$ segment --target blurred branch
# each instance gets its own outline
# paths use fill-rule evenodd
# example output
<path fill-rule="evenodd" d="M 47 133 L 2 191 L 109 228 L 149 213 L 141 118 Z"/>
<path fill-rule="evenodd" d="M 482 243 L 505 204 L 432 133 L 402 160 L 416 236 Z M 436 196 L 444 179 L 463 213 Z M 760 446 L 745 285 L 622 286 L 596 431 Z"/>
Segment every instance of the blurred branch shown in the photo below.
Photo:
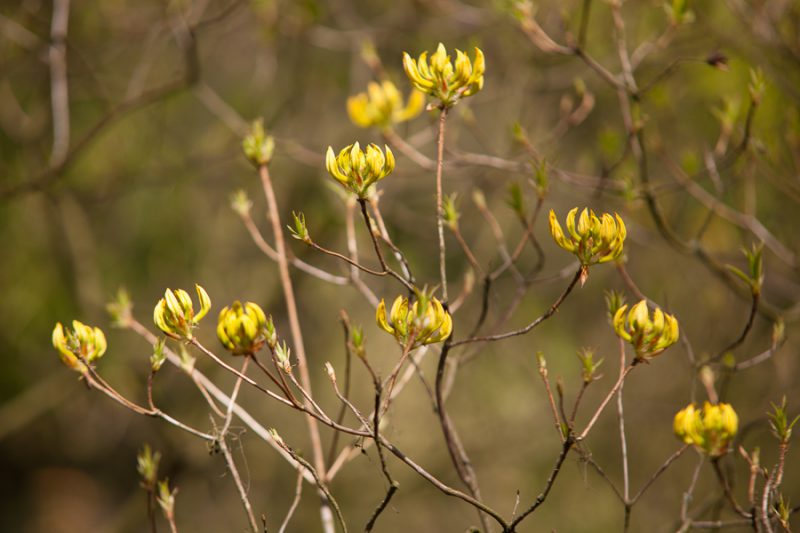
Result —
<path fill-rule="evenodd" d="M 178 27 L 175 32 L 177 41 L 184 54 L 184 73 L 180 78 L 155 88 L 144 91 L 135 96 L 127 98 L 110 109 L 74 143 L 69 144 L 68 102 L 67 101 L 66 72 L 56 68 L 56 80 L 54 108 L 54 129 L 58 123 L 54 138 L 54 146 L 50 164 L 28 180 L 0 188 L 0 200 L 12 198 L 21 195 L 46 189 L 63 176 L 69 168 L 91 145 L 97 138 L 114 124 L 129 114 L 181 92 L 194 84 L 199 76 L 199 61 L 196 44 L 191 28 Z M 57 29 L 66 31 L 66 22 L 59 18 Z M 62 10 L 68 6 L 68 0 L 58 0 Z M 54 52 L 57 57 L 61 56 Z"/>
<path fill-rule="evenodd" d="M 684 172 L 672 161 L 667 161 L 676 180 L 688 193 L 716 215 L 734 225 L 751 232 L 757 239 L 761 241 L 781 260 L 794 269 L 799 269 L 795 254 L 784 245 L 755 217 L 735 210 L 722 202 L 686 176 Z"/>
<path fill-rule="evenodd" d="M 50 38 L 49 57 L 51 85 L 51 102 L 53 129 L 53 141 L 50 158 L 50 168 L 60 166 L 65 159 L 69 149 L 70 139 L 70 114 L 66 54 L 66 42 L 69 18 L 70 0 L 54 0 L 52 18 Z"/>

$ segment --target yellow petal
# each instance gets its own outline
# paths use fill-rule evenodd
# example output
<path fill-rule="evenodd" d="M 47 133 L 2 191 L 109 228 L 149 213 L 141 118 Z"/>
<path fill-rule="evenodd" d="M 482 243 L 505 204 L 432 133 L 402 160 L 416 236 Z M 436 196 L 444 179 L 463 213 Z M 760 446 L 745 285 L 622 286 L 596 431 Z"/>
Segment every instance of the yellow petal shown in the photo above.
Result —
<path fill-rule="evenodd" d="M 612 320 L 612 324 L 614 329 L 618 336 L 629 342 L 631 341 L 631 335 L 626 331 L 625 326 L 625 314 L 628 306 L 627 304 L 620 307 L 616 312 Z"/>
<path fill-rule="evenodd" d="M 93 331 L 94 337 L 94 352 L 90 360 L 96 359 L 102 356 L 106 352 L 107 348 L 107 341 L 103 331 L 99 328 L 95 327 Z"/>
<path fill-rule="evenodd" d="M 391 334 L 395 334 L 394 328 L 387 322 L 385 301 L 382 298 L 376 310 L 376 320 L 378 325 L 385 331 Z"/>
<path fill-rule="evenodd" d="M 581 241 L 581 236 L 576 232 L 575 225 L 575 219 L 577 212 L 579 208 L 575 207 L 569 211 L 566 217 L 566 227 L 574 242 L 577 243 Z"/>
<path fill-rule="evenodd" d="M 199 322 L 209 311 L 211 308 L 211 303 L 210 298 L 208 294 L 204 288 L 197 283 L 195 287 L 198 295 L 200 306 L 200 311 L 193 319 L 195 323 Z"/>

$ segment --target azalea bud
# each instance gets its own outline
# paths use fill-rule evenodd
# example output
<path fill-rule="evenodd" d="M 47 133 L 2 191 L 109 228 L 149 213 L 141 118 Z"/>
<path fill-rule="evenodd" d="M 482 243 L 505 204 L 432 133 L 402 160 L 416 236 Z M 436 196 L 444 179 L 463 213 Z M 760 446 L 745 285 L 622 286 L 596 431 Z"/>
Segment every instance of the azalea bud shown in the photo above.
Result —
<path fill-rule="evenodd" d="M 292 369 L 291 362 L 291 349 L 287 346 L 284 340 L 282 344 L 276 344 L 274 352 L 276 358 L 279 366 L 283 371 L 287 373 L 291 373 Z"/>
<path fill-rule="evenodd" d="M 181 289 L 172 290 L 167 289 L 163 298 L 159 300 L 154 309 L 154 323 L 159 329 L 170 337 L 178 339 L 182 338 L 187 339 L 192 339 L 192 330 L 207 313 L 211 307 L 210 299 L 206 291 L 199 285 L 195 285 L 201 310 L 195 315 L 192 302 L 188 293 Z"/>
<path fill-rule="evenodd" d="M 584 383 L 588 385 L 589 384 L 598 378 L 597 371 L 603 362 L 603 358 L 596 361 L 593 359 L 594 355 L 594 351 L 588 348 L 584 348 L 584 349 L 576 353 L 581 363 L 582 369 L 582 378 Z"/>
<path fill-rule="evenodd" d="M 79 321 L 73 320 L 71 330 L 64 328 L 60 322 L 55 325 L 52 335 L 53 346 L 58 350 L 62 362 L 70 368 L 84 374 L 87 370 L 85 363 L 91 363 L 99 358 L 105 353 L 107 346 L 105 335 L 100 328 L 87 326 Z"/>
<path fill-rule="evenodd" d="M 613 316 L 612 324 L 617 335 L 626 341 L 632 344 L 636 352 L 637 359 L 651 359 L 679 340 L 679 330 L 678 323 L 674 316 L 665 313 L 657 308 L 650 316 L 646 300 L 641 300 L 640 302 L 632 306 L 629 312 L 627 304 L 620 307 Z"/>
<path fill-rule="evenodd" d="M 584 267 L 597 263 L 602 263 L 614 260 L 620 257 L 623 251 L 623 245 L 627 234 L 625 225 L 621 218 L 616 213 L 613 217 L 607 213 L 603 213 L 599 219 L 593 211 L 585 208 L 578 218 L 577 227 L 575 221 L 578 207 L 569 211 L 566 218 L 567 233 L 565 234 L 552 209 L 549 218 L 551 235 L 560 247 L 576 255 Z"/>
<path fill-rule="evenodd" d="M 242 189 L 237 189 L 230 197 L 230 204 L 232 209 L 241 216 L 245 216 L 249 214 L 253 204 L 249 198 L 246 191 Z"/>
<path fill-rule="evenodd" d="M 396 298 L 387 317 L 385 302 L 381 300 L 376 312 L 376 319 L 379 327 L 391 334 L 402 344 L 406 344 L 409 340 L 413 339 L 413 347 L 441 342 L 448 338 L 452 331 L 452 319 L 439 300 L 420 292 L 417 296 L 417 301 L 410 305 L 408 298 L 401 296 Z"/>
<path fill-rule="evenodd" d="M 242 144 L 243 150 L 248 160 L 256 166 L 260 166 L 268 164 L 271 160 L 273 155 L 275 145 L 273 137 L 266 134 L 262 120 L 258 119 L 252 124 L 250 133 L 244 139 Z"/>
<path fill-rule="evenodd" d="M 461 217 L 456 204 L 457 193 L 452 193 L 444 198 L 442 207 L 443 213 L 443 221 L 450 229 L 454 231 L 458 229 L 458 219 Z"/>
<path fill-rule="evenodd" d="M 155 343 L 153 348 L 153 353 L 150 358 L 151 367 L 151 371 L 154 373 L 158 372 L 163 365 L 166 360 L 165 345 L 165 337 L 159 337 Z"/>
<path fill-rule="evenodd" d="M 473 61 L 462 51 L 456 49 L 456 57 L 454 65 L 443 44 L 439 43 L 436 51 L 428 61 L 427 52 L 423 52 L 416 61 L 407 53 L 403 53 L 403 63 L 406 74 L 415 88 L 439 99 L 443 106 L 450 107 L 456 103 L 459 99 L 473 95 L 481 90 L 484 82 L 485 62 L 483 53 L 479 48 L 475 48 L 475 57 Z"/>
<path fill-rule="evenodd" d="M 367 146 L 366 153 L 362 151 L 358 142 L 343 148 L 336 156 L 332 147 L 328 147 L 326 158 L 326 168 L 333 178 L 337 180 L 342 186 L 356 194 L 360 198 L 365 198 L 368 194 L 369 187 L 392 172 L 395 166 L 394 155 L 389 147 L 385 145 L 385 154 L 375 143 Z"/>
<path fill-rule="evenodd" d="M 157 501 L 167 519 L 171 521 L 174 515 L 175 496 L 177 492 L 177 489 L 170 490 L 168 478 L 158 482 L 158 490 Z"/>
<path fill-rule="evenodd" d="M 142 478 L 142 483 L 145 488 L 152 490 L 155 486 L 157 481 L 158 469 L 161 457 L 159 452 L 153 453 L 149 445 L 145 444 L 142 450 L 137 456 L 137 471 Z"/>
<path fill-rule="evenodd" d="M 676 414 L 674 418 L 673 427 L 676 436 L 684 442 L 695 446 L 712 457 L 718 457 L 727 452 L 730 443 L 738 430 L 738 415 L 728 403 L 713 404 L 706 402 L 702 410 L 696 409 L 694 404 L 691 404 Z"/>
<path fill-rule="evenodd" d="M 269 333 L 266 316 L 263 310 L 255 303 L 235 301 L 231 306 L 223 308 L 218 317 L 217 334 L 218 338 L 225 348 L 235 355 L 255 354 L 268 341 Z"/>
<path fill-rule="evenodd" d="M 325 365 L 325 369 L 328 376 L 330 380 L 334 383 L 336 383 L 336 376 L 335 371 L 331 363 L 326 361 Z"/>

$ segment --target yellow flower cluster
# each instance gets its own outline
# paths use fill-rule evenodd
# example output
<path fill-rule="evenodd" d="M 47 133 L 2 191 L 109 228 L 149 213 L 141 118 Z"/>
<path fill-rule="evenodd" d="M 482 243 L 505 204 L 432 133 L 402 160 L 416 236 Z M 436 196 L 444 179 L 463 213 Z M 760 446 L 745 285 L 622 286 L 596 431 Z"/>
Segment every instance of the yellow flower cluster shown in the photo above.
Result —
<path fill-rule="evenodd" d="M 675 415 L 673 427 L 677 437 L 687 444 L 694 445 L 712 457 L 718 457 L 727 452 L 730 443 L 738 430 L 738 417 L 731 405 L 724 403 L 713 405 L 706 401 L 702 410 L 696 408 L 692 403 Z"/>
<path fill-rule="evenodd" d="M 395 167 L 395 158 L 390 148 L 385 146 L 386 154 L 375 144 L 368 145 L 366 151 L 362 151 L 358 142 L 343 148 L 338 155 L 334 155 L 333 149 L 329 145 L 326 156 L 326 168 L 333 178 L 337 180 L 342 186 L 356 194 L 360 199 L 367 196 L 369 187 L 392 172 Z"/>
<path fill-rule="evenodd" d="M 641 300 L 640 302 L 632 306 L 629 312 L 627 304 L 620 307 L 614 315 L 612 322 L 616 334 L 623 339 L 633 345 L 638 359 L 649 359 L 661 353 L 679 339 L 679 326 L 676 318 L 656 308 L 650 316 L 646 300 Z"/>
<path fill-rule="evenodd" d="M 163 298 L 160 299 L 154 309 L 154 323 L 165 334 L 175 339 L 183 338 L 192 339 L 192 330 L 207 313 L 211 307 L 210 299 L 207 293 L 200 285 L 196 285 L 200 306 L 200 311 L 195 314 L 190 296 L 187 292 L 181 289 L 173 290 L 167 289 Z"/>
<path fill-rule="evenodd" d="M 218 316 L 217 335 L 222 345 L 234 355 L 252 355 L 262 348 L 269 339 L 274 337 L 274 329 L 261 307 L 254 303 L 236 301 L 229 307 L 224 307 Z"/>
<path fill-rule="evenodd" d="M 560 247 L 576 255 L 583 266 L 587 267 L 592 264 L 607 262 L 616 259 L 622 254 L 624 242 L 627 234 L 625 225 L 621 218 L 616 214 L 612 217 L 609 213 L 604 213 L 598 218 L 592 210 L 584 208 L 577 220 L 576 225 L 577 206 L 568 212 L 566 219 L 567 234 L 565 234 L 552 209 L 549 218 L 551 235 Z"/>
<path fill-rule="evenodd" d="M 397 88 L 391 81 L 386 80 L 381 83 L 370 82 L 367 87 L 367 91 L 350 97 L 347 102 L 347 111 L 353 123 L 360 127 L 367 128 L 376 126 L 383 129 L 402 122 L 407 121 L 415 117 L 422 111 L 424 104 L 424 95 L 416 89 L 412 91 L 405 105 L 401 94 Z"/>
<path fill-rule="evenodd" d="M 452 331 L 452 319 L 439 300 L 421 293 L 416 301 L 410 306 L 407 297 L 399 296 L 395 299 L 387 317 L 385 301 L 381 300 L 376 312 L 376 319 L 378 324 L 382 329 L 391 334 L 404 345 L 413 339 L 412 347 L 441 342 L 448 338 Z"/>
<path fill-rule="evenodd" d="M 463 51 L 456 50 L 456 58 L 453 64 L 443 44 L 439 43 L 436 52 L 432 54 L 429 61 L 424 51 L 416 61 L 407 53 L 403 53 L 403 63 L 406 74 L 413 85 L 418 89 L 439 99 L 444 107 L 449 107 L 455 104 L 459 99 L 473 95 L 482 89 L 484 82 L 485 62 L 483 53 L 479 48 L 475 47 L 475 57 L 473 62 Z"/>
<path fill-rule="evenodd" d="M 86 325 L 77 320 L 73 320 L 71 329 L 65 329 L 60 322 L 56 324 L 52 334 L 52 344 L 57 349 L 63 363 L 72 369 L 82 373 L 87 371 L 84 362 L 90 363 L 98 359 L 105 353 L 107 346 L 105 335 L 100 328 Z"/>

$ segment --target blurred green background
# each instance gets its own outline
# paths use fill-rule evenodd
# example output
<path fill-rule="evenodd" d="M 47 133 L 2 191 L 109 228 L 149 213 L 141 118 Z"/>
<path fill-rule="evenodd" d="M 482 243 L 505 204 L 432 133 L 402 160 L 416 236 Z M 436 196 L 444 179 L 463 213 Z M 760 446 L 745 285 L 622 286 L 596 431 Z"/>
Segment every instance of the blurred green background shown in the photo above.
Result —
<path fill-rule="evenodd" d="M 18 532 L 146 532 L 145 498 L 136 473 L 136 453 L 146 441 L 163 454 L 162 471 L 178 489 L 176 517 L 181 531 L 244 531 L 247 523 L 221 456 L 210 454 L 205 444 L 157 420 L 137 416 L 82 385 L 60 362 L 49 341 L 54 323 L 76 319 L 105 329 L 110 347 L 97 369 L 129 397 L 143 402 L 151 347 L 131 332 L 112 329 L 104 307 L 121 285 L 131 293 L 136 317 L 150 328 L 152 308 L 166 287 L 190 289 L 197 281 L 209 291 L 216 311 L 236 298 L 252 300 L 273 314 L 281 336 L 289 337 L 276 266 L 257 250 L 230 204 L 229 194 L 242 187 L 254 201 L 254 221 L 269 234 L 258 177 L 241 154 L 240 141 L 249 121 L 262 116 L 277 142 L 272 174 L 284 223 L 293 211 L 303 211 L 315 242 L 345 252 L 344 204 L 323 166 L 325 148 L 382 141 L 379 132 L 358 129 L 347 118 L 345 101 L 376 77 L 362 54 L 372 44 L 389 78 L 407 93 L 401 53 L 480 46 L 487 58 L 485 90 L 455 107 L 448 122 L 448 159 L 465 150 L 525 162 L 529 157 L 511 135 L 515 122 L 524 127 L 535 150 L 557 169 L 600 179 L 597 187 L 551 172 L 544 207 L 563 216 L 573 205 L 620 212 L 629 228 L 627 270 L 642 291 L 678 317 L 685 341 L 635 372 L 624 388 L 633 492 L 681 445 L 672 434 L 672 416 L 693 399 L 705 399 L 687 355 L 709 357 L 739 337 L 751 307 L 743 286 L 733 290 L 691 253 L 680 253 L 660 236 L 642 199 L 639 170 L 629 152 L 617 93 L 575 56 L 545 54 L 521 30 L 513 2 L 338 0 L 72 1 L 66 40 L 70 143 L 65 163 L 53 166 L 50 49 L 53 5 L 45 0 L 6 0 L 0 7 L 0 355 L 0 530 Z M 800 246 L 800 50 L 797 1 L 690 1 L 694 21 L 671 30 L 661 1 L 642 1 L 623 4 L 629 50 L 658 43 L 637 68 L 652 183 L 669 223 L 690 243 L 707 222 L 699 243 L 719 262 L 746 268 L 739 249 L 759 240 L 751 231 L 709 212 L 676 181 L 674 168 L 701 174 L 723 131 L 718 115 L 729 101 L 730 141 L 718 175 L 695 182 L 750 223 L 757 221 L 794 256 Z M 603 292 L 627 287 L 612 265 L 593 266 L 587 286 L 573 292 L 555 316 L 526 336 L 492 344 L 460 366 L 447 406 L 477 472 L 486 502 L 510 516 L 518 492 L 522 509 L 541 491 L 560 447 L 536 367 L 535 352 L 544 352 L 553 383 L 560 375 L 570 406 L 582 379 L 575 351 L 588 346 L 605 359 L 602 379 L 588 389 L 577 424 L 580 429 L 615 380 L 618 342 L 607 322 Z M 784 318 L 788 342 L 763 364 L 727 377 L 724 395 L 741 416 L 740 445 L 762 450 L 762 464 L 771 469 L 778 452 L 764 413 L 785 394 L 791 414 L 800 411 L 797 323 L 800 312 L 799 264 L 765 250 L 764 304 L 747 339 L 732 354 L 740 362 L 768 349 L 776 317 Z M 333 413 L 339 408 L 323 369 L 325 360 L 344 372 L 339 309 L 364 326 L 370 362 L 385 375 L 400 355 L 395 343 L 374 325 L 374 310 L 353 287 L 336 287 L 293 270 L 316 397 Z M 434 175 L 397 153 L 397 170 L 379 185 L 386 224 L 422 283 L 437 284 Z M 532 207 L 531 171 L 515 172 L 482 166 L 454 165 L 445 169 L 445 191 L 459 193 L 462 231 L 483 265 L 500 265 L 497 244 L 470 195 L 480 188 L 512 248 L 523 233 L 507 203 L 509 184 L 520 183 Z M 608 531 L 622 529 L 622 506 L 596 472 L 572 453 L 545 505 L 522 525 L 524 531 Z M 389 459 L 401 488 L 378 523 L 377 531 L 463 531 L 479 522 L 472 508 L 439 492 L 399 462 Z M 295 471 L 236 420 L 232 445 L 257 512 L 276 531 L 294 495 Z M 387 435 L 428 470 L 461 489 L 422 382 L 413 379 L 392 410 Z M 590 6 L 585 50 L 614 74 L 620 71 L 611 13 L 607 2 L 537 1 L 536 19 L 559 44 L 578 34 L 582 10 Z M 633 509 L 631 531 L 675 531 L 682 501 L 698 457 L 689 451 L 666 472 Z M 372 450 L 352 461 L 330 486 L 353 530 L 364 524 L 387 488 Z M 507 327 L 522 326 L 548 308 L 569 280 L 556 277 L 573 259 L 551 242 L 544 210 L 534 226 L 547 263 Z M 190 381 L 169 365 L 155 379 L 158 407 L 199 427 L 211 428 L 206 405 Z M 298 415 L 245 387 L 241 402 L 267 427 L 275 427 L 289 444 L 310 456 L 305 423 Z M 584 447 L 618 487 L 622 484 L 617 418 L 610 405 Z M 743 153 L 730 157 L 744 136 L 751 68 L 760 68 L 768 84 Z M 720 491 L 709 465 L 704 466 L 691 508 L 700 519 L 713 518 Z M 429 157 L 435 156 L 435 111 L 397 128 Z M 317 498 L 308 487 L 289 531 L 319 531 Z M 800 470 L 795 448 L 789 450 L 783 493 L 795 504 L 800 500 Z M 476 322 L 480 307 L 480 284 L 455 318 L 458 339 Z M 449 273 L 454 294 L 469 267 L 455 240 L 448 236 Z M 315 265 L 346 276 L 345 266 L 291 240 L 292 253 Z M 516 289 L 508 275 L 495 284 L 488 319 L 497 319 Z M 353 365 L 353 401 L 367 409 L 372 385 L 362 367 Z M 737 455 L 727 459 L 737 496 L 744 501 L 748 467 Z M 570 128 L 564 121 L 582 100 L 575 80 L 594 98 L 586 118 Z M 201 356 L 196 365 L 228 391 L 233 378 Z M 394 299 L 400 287 L 389 280 L 366 280 L 380 298 Z M 206 346 L 218 347 L 209 317 L 197 333 Z M 429 381 L 435 375 L 436 355 L 430 352 L 420 365 Z M 522 272 L 532 269 L 537 257 L 529 246 L 519 260 Z M 370 265 L 369 238 L 359 225 L 359 246 Z"/>

